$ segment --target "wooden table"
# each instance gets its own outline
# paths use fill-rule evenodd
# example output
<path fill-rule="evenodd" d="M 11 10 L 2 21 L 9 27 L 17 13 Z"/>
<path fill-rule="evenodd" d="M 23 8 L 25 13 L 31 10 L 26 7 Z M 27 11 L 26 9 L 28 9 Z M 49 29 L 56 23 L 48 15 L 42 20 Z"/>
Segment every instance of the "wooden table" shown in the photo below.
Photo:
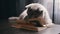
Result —
<path fill-rule="evenodd" d="M 60 32 L 60 25 L 55 25 L 51 27 L 43 30 L 41 31 L 37 31 L 39 32 L 31 31 L 21 30 L 17 30 L 13 33 L 17 34 L 17 32 L 20 34 L 59 34 Z"/>

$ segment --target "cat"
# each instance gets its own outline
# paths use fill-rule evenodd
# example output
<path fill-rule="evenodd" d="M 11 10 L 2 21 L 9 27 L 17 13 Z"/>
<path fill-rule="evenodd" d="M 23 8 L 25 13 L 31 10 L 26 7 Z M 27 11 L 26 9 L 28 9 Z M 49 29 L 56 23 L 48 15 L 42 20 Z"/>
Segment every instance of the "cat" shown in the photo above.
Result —
<path fill-rule="evenodd" d="M 37 10 L 39 14 L 39 10 L 41 12 L 42 10 L 42 19 L 43 17 L 44 19 L 47 27 L 48 25 L 48 27 L 55 24 L 52 23 L 52 21 L 47 10 L 42 4 L 36 3 L 32 3 L 30 4 L 29 4 L 24 7 L 28 8 L 22 12 L 19 17 L 20 21 L 21 19 L 24 20 L 27 15 L 30 15 L 28 13 L 31 12 L 30 14 L 31 16 L 32 14 L 33 9 L 34 10 L 36 11 Z M 41 15 L 38 15 L 38 19 L 39 17 L 40 19 Z M 31 8 L 30 12 L 29 10 L 28 12 L 29 8 Z M 36 15 L 35 14 L 35 16 L 36 16 Z M 34 16 L 33 15 L 33 17 L 34 17 Z M 32 11 L 31 11 L 31 10 L 32 10 Z"/>

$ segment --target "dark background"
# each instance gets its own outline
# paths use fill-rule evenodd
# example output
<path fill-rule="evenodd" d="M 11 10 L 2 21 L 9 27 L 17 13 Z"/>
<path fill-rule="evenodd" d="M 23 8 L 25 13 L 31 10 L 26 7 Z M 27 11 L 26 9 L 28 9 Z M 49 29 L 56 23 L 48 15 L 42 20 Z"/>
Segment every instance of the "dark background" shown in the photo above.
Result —
<path fill-rule="evenodd" d="M 28 4 L 33 2 L 33 0 L 32 1 L 30 0 L 1 0 L 1 8 L 0 15 L 0 19 L 6 19 L 12 16 L 19 16 L 19 14 L 26 8 L 24 6 Z"/>
<path fill-rule="evenodd" d="M 17 15 L 16 12 L 17 12 L 16 9 L 16 3 L 15 5 L 16 1 L 17 0 L 1 0 L 1 8 L 0 15 L 0 19 L 4 19 L 7 18 L 11 16 L 16 16 Z"/>

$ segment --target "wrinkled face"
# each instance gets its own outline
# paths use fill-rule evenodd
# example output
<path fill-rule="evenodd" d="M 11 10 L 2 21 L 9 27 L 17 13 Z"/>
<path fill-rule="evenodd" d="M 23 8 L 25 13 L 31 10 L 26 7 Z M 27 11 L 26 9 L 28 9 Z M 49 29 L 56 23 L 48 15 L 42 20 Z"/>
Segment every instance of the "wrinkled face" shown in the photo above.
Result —
<path fill-rule="evenodd" d="M 28 16 L 35 18 L 36 18 L 43 14 L 43 11 L 39 11 L 39 9 L 35 10 L 34 10 L 29 7 L 27 12 Z"/>

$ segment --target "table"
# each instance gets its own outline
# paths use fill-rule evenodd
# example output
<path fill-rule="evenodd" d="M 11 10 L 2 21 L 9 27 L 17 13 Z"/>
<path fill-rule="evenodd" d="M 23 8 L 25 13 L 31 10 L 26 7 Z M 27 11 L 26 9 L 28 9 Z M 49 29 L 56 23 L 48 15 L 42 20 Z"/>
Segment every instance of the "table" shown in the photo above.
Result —
<path fill-rule="evenodd" d="M 22 29 L 14 31 L 14 34 L 59 34 L 60 32 L 60 25 L 55 25 L 51 27 L 44 30 L 38 32 L 25 30 L 20 30 Z"/>

